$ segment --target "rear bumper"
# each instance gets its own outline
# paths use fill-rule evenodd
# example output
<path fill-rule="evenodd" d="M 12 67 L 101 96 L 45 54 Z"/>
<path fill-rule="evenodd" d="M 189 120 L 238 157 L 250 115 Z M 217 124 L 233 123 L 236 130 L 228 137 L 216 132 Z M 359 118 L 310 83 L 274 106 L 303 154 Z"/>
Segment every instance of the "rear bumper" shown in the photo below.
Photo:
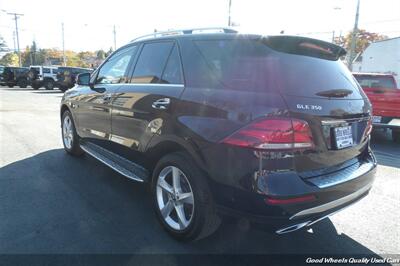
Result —
<path fill-rule="evenodd" d="M 249 206 L 248 211 L 240 211 L 220 206 L 219 210 L 222 214 L 248 220 L 257 227 L 271 229 L 279 234 L 288 233 L 314 224 L 351 205 L 366 196 L 371 188 L 375 177 L 376 169 L 376 161 L 372 153 L 369 154 L 372 161 L 372 167 L 368 167 L 366 171 L 360 172 L 360 174 L 350 179 L 348 177 L 359 170 L 351 170 L 341 171 L 336 174 L 345 181 L 326 186 L 318 187 L 317 185 L 300 178 L 296 172 L 274 178 L 273 176 L 266 177 L 265 183 L 275 197 L 292 197 L 302 195 L 315 195 L 316 200 L 308 202 L 272 206 L 265 203 L 265 199 L 269 195 L 258 195 L 248 201 Z M 278 188 L 276 182 L 282 183 Z M 358 168 L 360 170 L 366 163 Z M 292 187 L 296 187 L 295 192 Z"/>

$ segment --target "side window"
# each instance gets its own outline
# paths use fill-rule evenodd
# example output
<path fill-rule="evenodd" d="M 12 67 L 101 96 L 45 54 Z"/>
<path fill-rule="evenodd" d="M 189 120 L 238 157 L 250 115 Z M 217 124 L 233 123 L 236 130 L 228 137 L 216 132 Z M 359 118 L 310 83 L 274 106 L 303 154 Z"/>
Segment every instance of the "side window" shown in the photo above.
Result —
<path fill-rule="evenodd" d="M 50 69 L 48 68 L 43 68 L 43 73 L 47 73 L 46 74 L 50 73 Z"/>
<path fill-rule="evenodd" d="M 130 46 L 115 53 L 101 68 L 99 72 L 98 76 L 96 80 L 96 84 L 111 84 L 122 83 L 127 80 L 126 71 L 127 73 L 127 68 L 131 59 L 134 55 L 136 51 L 137 47 L 135 46 Z"/>
<path fill-rule="evenodd" d="M 173 42 L 162 42 L 158 43 L 151 43 L 145 44 L 143 48 L 135 68 L 131 82 L 134 83 L 159 83 L 161 79 L 162 72 L 164 68 L 169 55 L 173 46 Z"/>
<path fill-rule="evenodd" d="M 163 73 L 160 83 L 172 84 L 183 84 L 182 72 L 180 59 L 177 45 L 175 45 L 168 59 L 168 61 Z"/>

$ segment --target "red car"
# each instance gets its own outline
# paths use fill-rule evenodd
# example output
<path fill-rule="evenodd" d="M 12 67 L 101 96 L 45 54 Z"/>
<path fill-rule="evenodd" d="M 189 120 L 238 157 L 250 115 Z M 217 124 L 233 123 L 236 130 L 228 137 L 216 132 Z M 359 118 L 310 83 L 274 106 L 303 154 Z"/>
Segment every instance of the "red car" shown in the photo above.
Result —
<path fill-rule="evenodd" d="M 397 86 L 395 78 L 392 74 L 368 73 L 353 73 L 353 74 L 367 95 L 373 107 L 373 124 L 375 128 L 388 128 L 392 129 L 392 136 L 394 141 L 400 142 L 400 90 Z"/>

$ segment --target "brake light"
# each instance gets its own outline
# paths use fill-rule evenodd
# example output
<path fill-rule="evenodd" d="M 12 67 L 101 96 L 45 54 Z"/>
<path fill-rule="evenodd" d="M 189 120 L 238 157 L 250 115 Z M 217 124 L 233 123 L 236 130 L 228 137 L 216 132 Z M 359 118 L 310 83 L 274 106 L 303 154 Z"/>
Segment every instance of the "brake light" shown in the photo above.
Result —
<path fill-rule="evenodd" d="M 272 205 L 281 205 L 290 204 L 307 202 L 316 200 L 316 197 L 313 195 L 305 195 L 307 196 L 303 196 L 291 198 L 282 199 L 276 198 L 266 198 L 265 201 L 267 204 Z"/>
<path fill-rule="evenodd" d="M 248 125 L 222 140 L 222 143 L 238 146 L 263 150 L 282 150 L 305 149 L 309 149 L 314 147 L 314 144 L 310 128 L 307 122 L 302 120 L 290 118 L 265 118 L 267 119 L 258 120 Z"/>

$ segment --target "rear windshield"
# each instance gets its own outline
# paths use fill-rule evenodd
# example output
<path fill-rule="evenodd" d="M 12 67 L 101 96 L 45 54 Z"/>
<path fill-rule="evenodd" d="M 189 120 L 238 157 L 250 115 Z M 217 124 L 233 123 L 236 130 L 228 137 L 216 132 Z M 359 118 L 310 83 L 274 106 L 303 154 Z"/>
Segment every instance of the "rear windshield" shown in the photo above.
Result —
<path fill-rule="evenodd" d="M 366 76 L 360 75 L 355 75 L 355 77 L 359 83 L 363 88 L 386 88 L 395 89 L 396 87 L 395 83 L 393 78 L 385 76 L 370 76 L 364 75 Z"/>
<path fill-rule="evenodd" d="M 215 76 L 225 88 L 237 90 L 264 91 L 279 91 L 284 94 L 291 95 L 313 97 L 320 97 L 321 92 L 336 90 L 345 90 L 350 92 L 347 96 L 350 98 L 357 98 L 361 97 L 359 88 L 352 75 L 344 65 L 339 61 L 327 60 L 308 56 L 285 53 L 276 51 L 267 46 L 265 39 L 246 39 L 234 40 L 230 39 L 228 40 L 209 40 L 195 41 L 195 43 L 210 69 L 210 73 Z"/>

